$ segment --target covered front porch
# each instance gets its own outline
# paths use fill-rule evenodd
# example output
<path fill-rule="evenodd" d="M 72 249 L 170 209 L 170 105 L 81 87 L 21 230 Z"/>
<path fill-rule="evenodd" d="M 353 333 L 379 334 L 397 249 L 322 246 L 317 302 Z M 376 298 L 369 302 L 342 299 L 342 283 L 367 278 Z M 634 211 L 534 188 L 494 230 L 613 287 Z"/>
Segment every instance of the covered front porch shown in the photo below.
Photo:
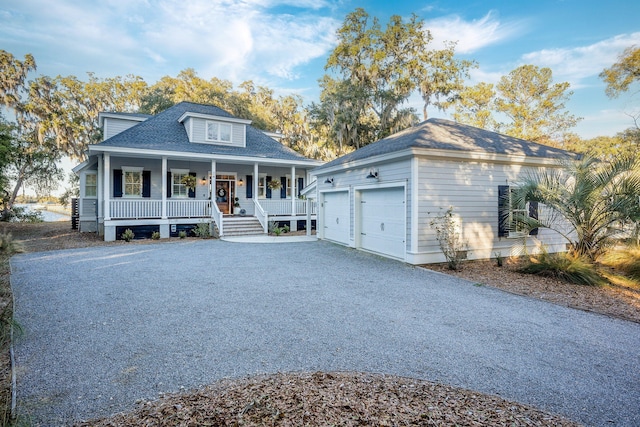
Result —
<path fill-rule="evenodd" d="M 116 239 L 123 227 L 151 227 L 158 230 L 161 238 L 170 237 L 175 226 L 195 224 L 206 222 L 210 224 L 212 232 L 219 236 L 225 236 L 225 220 L 241 217 L 254 218 L 259 222 L 262 233 L 268 233 L 269 221 L 288 222 L 293 232 L 303 220 L 309 224 L 316 219 L 316 203 L 302 198 L 299 193 L 309 178 L 307 165 L 291 164 L 284 162 L 251 162 L 242 159 L 224 160 L 212 159 L 208 161 L 180 156 L 140 157 L 123 156 L 104 152 L 94 167 L 87 167 L 80 172 L 81 184 L 80 219 L 81 231 L 98 231 L 109 241 Z M 190 176 L 195 185 L 184 188 L 184 176 Z"/>

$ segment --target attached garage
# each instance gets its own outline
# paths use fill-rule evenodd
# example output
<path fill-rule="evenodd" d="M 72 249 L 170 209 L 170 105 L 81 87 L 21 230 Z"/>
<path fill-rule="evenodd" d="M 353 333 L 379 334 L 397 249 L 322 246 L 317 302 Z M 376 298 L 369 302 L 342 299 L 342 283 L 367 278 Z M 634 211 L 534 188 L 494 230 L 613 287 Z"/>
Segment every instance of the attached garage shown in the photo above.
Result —
<path fill-rule="evenodd" d="M 322 208 L 322 216 L 323 238 L 329 240 L 349 245 L 350 225 L 349 191 L 339 191 L 337 192 L 329 192 L 323 193 Z"/>
<path fill-rule="evenodd" d="M 356 225 L 359 236 L 359 248 L 366 250 L 390 256 L 395 258 L 404 259 L 406 244 L 406 215 L 405 192 L 404 187 L 389 187 L 364 190 L 358 191 L 357 202 Z"/>

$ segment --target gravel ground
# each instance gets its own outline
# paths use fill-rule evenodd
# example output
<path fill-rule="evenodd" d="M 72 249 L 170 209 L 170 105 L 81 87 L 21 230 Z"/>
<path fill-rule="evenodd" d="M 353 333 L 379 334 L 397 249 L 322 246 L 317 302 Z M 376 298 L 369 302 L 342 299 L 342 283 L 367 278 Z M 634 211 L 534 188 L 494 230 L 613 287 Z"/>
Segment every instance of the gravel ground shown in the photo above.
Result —
<path fill-rule="evenodd" d="M 204 385 L 221 379 L 279 372 L 356 371 L 405 376 L 469 388 L 542 408 L 591 425 L 640 425 L 640 325 L 516 296 L 447 276 L 322 242 L 272 245 L 237 244 L 210 240 L 147 245 L 125 245 L 19 255 L 12 259 L 16 317 L 26 332 L 16 345 L 18 376 L 18 410 L 38 424 L 55 425 L 131 409 L 134 401 Z"/>

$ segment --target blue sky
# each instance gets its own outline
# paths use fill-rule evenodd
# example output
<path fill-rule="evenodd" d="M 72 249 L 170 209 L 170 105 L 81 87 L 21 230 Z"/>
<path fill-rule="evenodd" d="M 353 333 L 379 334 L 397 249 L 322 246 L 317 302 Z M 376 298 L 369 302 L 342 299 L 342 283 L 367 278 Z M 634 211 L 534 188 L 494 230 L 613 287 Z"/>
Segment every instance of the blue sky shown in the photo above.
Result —
<path fill-rule="evenodd" d="M 319 93 L 317 81 L 323 74 L 326 58 L 336 43 L 335 32 L 349 12 L 360 6 L 385 24 L 393 13 L 406 17 L 415 12 L 434 34 L 434 47 L 445 40 L 458 41 L 457 51 L 461 58 L 477 60 L 480 67 L 472 72 L 472 83 L 483 81 L 495 83 L 499 78 L 520 65 L 529 64 L 552 68 L 555 82 L 569 81 L 574 94 L 567 106 L 571 113 L 584 118 L 575 131 L 583 138 L 614 134 L 634 124 L 628 114 L 637 114 L 640 103 L 629 94 L 612 101 L 606 97 L 598 74 L 613 63 L 625 48 L 640 43 L 640 2 L 625 0 L 593 1 L 589 0 L 481 1 L 239 0 L 27 0 L 13 1 L 1 0 L 0 5 L 0 47 L 21 58 L 27 53 L 34 54 L 38 67 L 37 74 L 86 76 L 86 72 L 94 72 L 99 78 L 136 74 L 151 84 L 166 75 L 174 76 L 187 67 L 194 68 L 202 78 L 216 77 L 230 80 L 236 84 L 249 79 L 272 88 L 279 94 L 298 92 L 307 102 L 316 101 Z M 420 100 L 416 97 L 410 102 L 421 112 Z M 433 117 L 450 117 L 447 113 L 431 112 Z"/>

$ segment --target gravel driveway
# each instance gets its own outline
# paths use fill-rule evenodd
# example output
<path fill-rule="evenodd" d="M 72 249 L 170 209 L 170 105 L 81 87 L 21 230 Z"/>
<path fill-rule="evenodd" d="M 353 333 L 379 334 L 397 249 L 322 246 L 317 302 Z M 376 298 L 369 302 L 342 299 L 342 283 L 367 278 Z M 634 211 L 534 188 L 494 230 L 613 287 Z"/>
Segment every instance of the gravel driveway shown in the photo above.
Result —
<path fill-rule="evenodd" d="M 141 245 L 128 245 L 17 255 L 11 260 L 16 317 L 25 334 L 16 343 L 18 413 L 29 416 L 35 425 L 57 425 L 131 409 L 136 400 L 196 387 L 224 378 L 287 371 L 363 371 L 413 377 L 469 388 L 529 404 L 591 425 L 640 426 L 640 325 L 525 298 L 325 242 L 273 244 L 249 244 L 207 240 Z"/>

